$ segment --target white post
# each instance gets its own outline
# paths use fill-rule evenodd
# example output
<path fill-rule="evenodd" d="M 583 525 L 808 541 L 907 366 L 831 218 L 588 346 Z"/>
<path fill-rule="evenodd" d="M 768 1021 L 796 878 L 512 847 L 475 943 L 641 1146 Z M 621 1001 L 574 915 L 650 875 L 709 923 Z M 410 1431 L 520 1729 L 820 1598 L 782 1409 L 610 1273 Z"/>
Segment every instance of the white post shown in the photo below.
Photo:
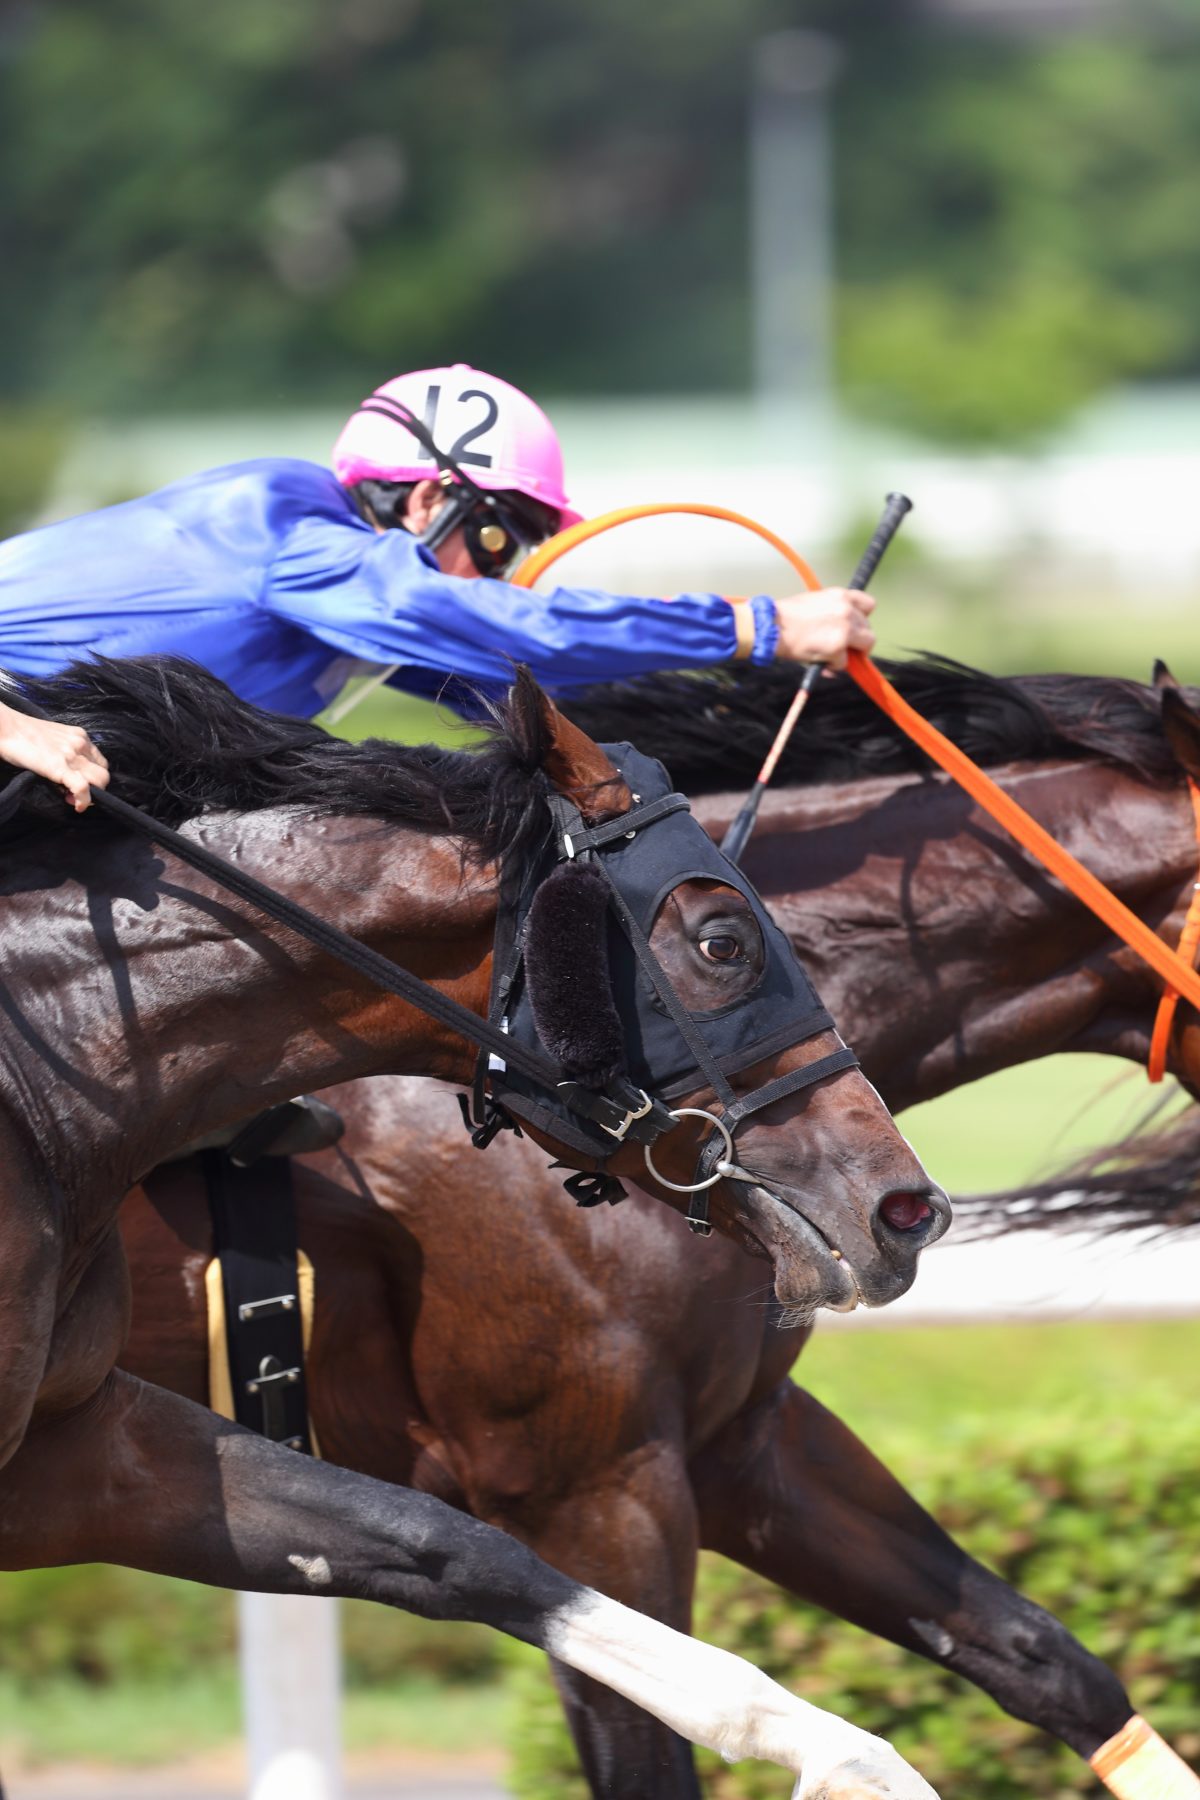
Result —
<path fill-rule="evenodd" d="M 817 456 L 833 415 L 832 342 L 833 234 L 829 99 L 842 59 L 837 43 L 822 33 L 785 29 L 762 37 L 753 45 L 750 120 L 750 272 L 755 390 L 766 418 L 792 431 Z"/>
<path fill-rule="evenodd" d="M 245 1593 L 239 1595 L 240 1656 L 250 1800 L 342 1800 L 340 1648 L 338 1602 L 331 1598 Z"/>

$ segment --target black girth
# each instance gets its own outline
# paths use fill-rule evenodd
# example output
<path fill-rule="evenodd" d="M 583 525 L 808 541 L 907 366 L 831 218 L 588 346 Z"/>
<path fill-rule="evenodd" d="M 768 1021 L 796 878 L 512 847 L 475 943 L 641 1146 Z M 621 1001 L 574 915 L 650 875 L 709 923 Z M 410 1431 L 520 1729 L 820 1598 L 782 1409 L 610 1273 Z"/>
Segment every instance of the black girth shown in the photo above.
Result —
<path fill-rule="evenodd" d="M 235 1162 L 227 1149 L 211 1149 L 200 1152 L 213 1226 L 213 1249 L 220 1262 L 224 1298 L 226 1340 L 236 1421 L 270 1439 L 311 1454 L 294 1200 L 290 1158 L 266 1156 L 246 1167 Z"/>

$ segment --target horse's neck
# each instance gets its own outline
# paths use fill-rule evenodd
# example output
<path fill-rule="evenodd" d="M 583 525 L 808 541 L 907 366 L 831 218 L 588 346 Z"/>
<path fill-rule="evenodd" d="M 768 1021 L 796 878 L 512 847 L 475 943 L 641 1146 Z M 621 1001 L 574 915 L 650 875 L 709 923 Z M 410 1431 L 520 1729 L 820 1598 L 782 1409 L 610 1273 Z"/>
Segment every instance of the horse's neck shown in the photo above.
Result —
<path fill-rule="evenodd" d="M 812 973 L 819 990 L 890 1105 L 897 1109 L 1004 1066 L 1059 1050 L 1096 1050 L 1142 1058 L 1157 987 L 1131 952 L 1115 951 L 1105 929 L 947 779 L 907 776 L 774 791 L 766 797 L 745 863 Z M 1059 762 L 1052 765 L 1015 765 L 990 772 L 1052 835 L 1153 924 L 1167 920 L 1194 876 L 1197 851 L 1185 792 L 1159 790 L 1096 763 Z M 706 825 L 719 832 L 730 805 L 716 796 L 699 806 Z"/>
<path fill-rule="evenodd" d="M 22 1113 L 63 1185 L 75 1186 L 97 1168 L 126 1183 L 183 1143 L 297 1092 L 386 1068 L 462 1080 L 470 1075 L 471 1052 L 461 1039 L 371 985 L 185 866 L 138 841 L 51 850 L 50 879 L 3 902 L 9 984 L 17 1010 L 0 1040 L 6 1102 Z M 458 844 L 366 820 L 266 812 L 211 818 L 188 829 L 209 847 L 480 1012 L 486 1005 L 495 898 L 493 874 L 464 868 Z"/>

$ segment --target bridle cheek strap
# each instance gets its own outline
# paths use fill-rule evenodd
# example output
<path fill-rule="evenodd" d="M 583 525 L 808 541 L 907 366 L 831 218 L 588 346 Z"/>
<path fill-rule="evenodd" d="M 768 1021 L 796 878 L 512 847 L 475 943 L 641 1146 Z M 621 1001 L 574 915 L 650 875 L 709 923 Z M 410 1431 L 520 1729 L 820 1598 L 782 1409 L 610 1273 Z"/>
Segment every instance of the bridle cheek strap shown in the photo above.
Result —
<path fill-rule="evenodd" d="M 1160 1083 L 1165 1075 L 1170 1036 L 1180 995 L 1178 989 L 1167 984 L 1161 997 L 1156 1014 L 1147 1064 L 1147 1074 L 1151 1083 Z M 1194 967 L 1200 942 L 1200 879 L 1193 884 L 1192 895 L 1176 953 L 1179 959 Z M 1196 826 L 1197 838 L 1200 844 L 1200 785 L 1188 776 L 1188 787 Z"/>

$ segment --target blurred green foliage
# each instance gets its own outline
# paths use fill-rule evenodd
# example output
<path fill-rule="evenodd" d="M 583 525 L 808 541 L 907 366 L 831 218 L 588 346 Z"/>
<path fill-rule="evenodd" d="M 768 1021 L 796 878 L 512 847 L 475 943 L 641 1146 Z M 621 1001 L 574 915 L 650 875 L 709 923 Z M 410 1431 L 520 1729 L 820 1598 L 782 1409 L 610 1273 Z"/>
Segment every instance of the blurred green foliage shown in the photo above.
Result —
<path fill-rule="evenodd" d="M 1045 1605 L 1124 1677 L 1136 1704 L 1190 1761 L 1200 1757 L 1197 1699 L 1200 1694 L 1200 1553 L 1196 1538 L 1195 1439 L 1185 1412 L 1140 1409 L 1098 1431 L 1090 1415 L 1027 1417 L 1019 1430 L 998 1435 L 991 1421 L 978 1421 L 948 1444 L 913 1445 L 903 1470 L 923 1501 L 961 1542 L 1025 1593 Z M 999 1711 L 981 1692 L 931 1663 L 844 1625 L 723 1560 L 707 1557 L 702 1570 L 695 1624 L 697 1635 L 742 1654 L 807 1699 L 890 1739 L 938 1790 L 984 1800 L 1054 1800 L 1095 1791 L 1095 1776 L 1071 1751 Z M 522 1800 L 586 1800 L 584 1787 L 547 1676 L 526 1666 L 519 1672 L 523 1701 L 514 1735 L 514 1792 Z M 759 1763 L 726 1764 L 700 1753 L 708 1800 L 767 1800 L 779 1792 L 778 1769 Z"/>
<path fill-rule="evenodd" d="M 0 286 L 0 392 L 89 409 L 292 406 L 340 400 L 402 367 L 461 357 L 497 369 L 545 394 L 730 389 L 746 384 L 750 357 L 745 274 L 747 73 L 754 39 L 796 25 L 831 31 L 846 53 L 835 109 L 841 360 L 845 393 L 871 412 L 960 441 L 1011 440 L 1039 432 L 1088 395 L 1130 375 L 1195 376 L 1200 369 L 1200 19 L 1191 0 L 1124 6 L 1106 27 L 1027 33 L 952 22 L 953 9 L 900 0 L 664 0 L 654 8 L 623 0 L 463 0 L 451 10 L 418 0 L 217 0 L 195 9 L 154 0 L 7 7 L 0 23 L 0 207 L 6 220 L 5 281 Z"/>
<path fill-rule="evenodd" d="M 0 404 L 0 539 L 22 528 L 36 509 L 62 456 L 67 440 L 65 421 L 56 409 L 27 404 L 14 406 Z"/>
<path fill-rule="evenodd" d="M 0 1675 L 30 1686 L 63 1675 L 97 1687 L 124 1681 L 166 1682 L 228 1663 L 236 1643 L 235 1607 L 230 1593 L 182 1581 L 167 1581 L 130 1569 L 97 1565 L 6 1574 L 0 1582 Z M 495 1674 L 495 1633 L 480 1625 L 428 1620 L 357 1600 L 342 1604 L 344 1669 L 350 1686 L 371 1686 L 403 1676 L 452 1684 L 475 1682 Z"/>
<path fill-rule="evenodd" d="M 187 1582 L 168 1583 L 132 1570 L 100 1564 L 87 1570 L 71 1567 L 7 1574 L 0 1583 L 0 1675 L 12 1675 L 31 1685 L 60 1674 L 100 1686 L 117 1678 L 169 1680 L 184 1674 L 199 1662 L 229 1658 L 235 1642 L 232 1600 L 228 1594 Z"/>

